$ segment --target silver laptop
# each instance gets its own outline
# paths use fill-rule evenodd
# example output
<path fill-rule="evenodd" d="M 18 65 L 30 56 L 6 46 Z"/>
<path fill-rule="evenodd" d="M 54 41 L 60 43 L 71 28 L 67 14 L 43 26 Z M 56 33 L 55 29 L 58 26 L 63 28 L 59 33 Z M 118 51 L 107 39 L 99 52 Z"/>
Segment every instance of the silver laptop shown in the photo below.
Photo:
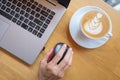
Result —
<path fill-rule="evenodd" d="M 48 39 L 57 25 L 61 18 L 65 12 L 67 7 L 68 7 L 70 0 L 38 0 L 38 2 L 33 0 L 0 0 L 0 47 L 6 50 L 24 61 L 29 64 L 32 64 L 35 60 L 44 47 Z"/>

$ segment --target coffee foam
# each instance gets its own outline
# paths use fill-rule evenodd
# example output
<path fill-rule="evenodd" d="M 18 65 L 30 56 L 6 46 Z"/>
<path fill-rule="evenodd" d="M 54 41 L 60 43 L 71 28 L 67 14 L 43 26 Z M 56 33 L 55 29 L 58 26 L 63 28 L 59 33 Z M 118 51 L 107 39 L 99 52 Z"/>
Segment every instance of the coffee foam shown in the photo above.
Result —
<path fill-rule="evenodd" d="M 82 31 L 87 37 L 97 39 L 101 38 L 107 34 L 110 28 L 110 25 L 109 20 L 105 14 L 96 10 L 92 10 L 92 11 L 87 12 L 83 17 L 80 23 Z"/>
<path fill-rule="evenodd" d="M 86 31 L 87 32 L 94 35 L 99 34 L 102 32 L 103 28 L 102 22 L 100 22 L 100 18 L 102 18 L 102 14 L 101 13 L 97 13 L 95 17 L 92 19 L 87 21 L 84 25 L 84 27 Z"/>

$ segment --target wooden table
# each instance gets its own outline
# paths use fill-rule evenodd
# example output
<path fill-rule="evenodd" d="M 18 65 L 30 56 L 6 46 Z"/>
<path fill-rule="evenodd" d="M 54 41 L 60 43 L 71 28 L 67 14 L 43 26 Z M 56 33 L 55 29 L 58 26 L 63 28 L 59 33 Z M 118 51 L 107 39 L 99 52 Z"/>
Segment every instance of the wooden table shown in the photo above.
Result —
<path fill-rule="evenodd" d="M 12 55 L 11 55 L 7 52 L 1 49 L 0 50 L 0 80 L 36 80 L 37 78 L 38 73 L 39 63 L 42 58 L 56 43 L 60 42 L 64 42 L 72 47 L 74 51 L 73 62 L 72 66 L 66 73 L 63 79 L 61 80 L 120 80 L 120 13 L 116 11 L 108 5 L 101 0 L 72 0 L 65 14 L 55 30 L 52 35 L 49 39 L 46 45 L 46 49 L 39 55 L 37 59 L 33 65 L 29 66 L 25 64 L 21 61 Z M 113 23 L 113 37 L 103 46 L 99 48 L 90 50 L 91 49 L 86 49 L 79 46 L 73 41 L 70 35 L 69 30 L 69 24 L 71 17 L 74 13 L 74 12 L 80 8 L 88 5 L 91 6 L 97 6 L 101 8 L 107 12 L 110 16 Z"/>

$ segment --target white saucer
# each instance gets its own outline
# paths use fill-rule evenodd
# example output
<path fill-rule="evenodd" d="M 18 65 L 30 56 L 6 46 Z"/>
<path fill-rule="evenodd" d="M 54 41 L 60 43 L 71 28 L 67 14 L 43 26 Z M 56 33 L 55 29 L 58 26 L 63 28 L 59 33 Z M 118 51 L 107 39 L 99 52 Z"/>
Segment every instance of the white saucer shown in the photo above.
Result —
<path fill-rule="evenodd" d="M 84 13 L 90 10 L 97 10 L 101 11 L 101 9 L 95 6 L 88 6 L 86 7 L 80 8 L 79 10 L 75 12 L 75 13 L 72 17 L 70 21 L 70 23 L 69 28 L 72 39 L 80 46 L 84 47 L 85 48 L 89 48 L 94 49 L 92 48 L 97 48 L 105 44 L 110 38 L 111 37 L 105 37 L 101 39 L 96 40 L 90 39 L 85 36 L 84 35 L 81 31 L 80 25 L 80 21 Z M 112 33 L 112 29 L 110 29 L 109 33 Z"/>

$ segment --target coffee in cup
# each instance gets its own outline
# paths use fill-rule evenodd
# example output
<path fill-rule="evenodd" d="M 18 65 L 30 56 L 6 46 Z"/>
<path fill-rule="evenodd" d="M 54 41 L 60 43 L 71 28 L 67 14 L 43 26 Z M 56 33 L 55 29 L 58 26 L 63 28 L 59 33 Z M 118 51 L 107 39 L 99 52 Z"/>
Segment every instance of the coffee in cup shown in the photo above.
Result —
<path fill-rule="evenodd" d="M 105 36 L 109 31 L 111 26 L 110 23 L 108 16 L 104 13 L 96 10 L 91 10 L 89 11 L 84 14 L 80 23 L 81 29 L 84 35 L 88 37 L 88 38 L 95 39 L 99 39 Z"/>

